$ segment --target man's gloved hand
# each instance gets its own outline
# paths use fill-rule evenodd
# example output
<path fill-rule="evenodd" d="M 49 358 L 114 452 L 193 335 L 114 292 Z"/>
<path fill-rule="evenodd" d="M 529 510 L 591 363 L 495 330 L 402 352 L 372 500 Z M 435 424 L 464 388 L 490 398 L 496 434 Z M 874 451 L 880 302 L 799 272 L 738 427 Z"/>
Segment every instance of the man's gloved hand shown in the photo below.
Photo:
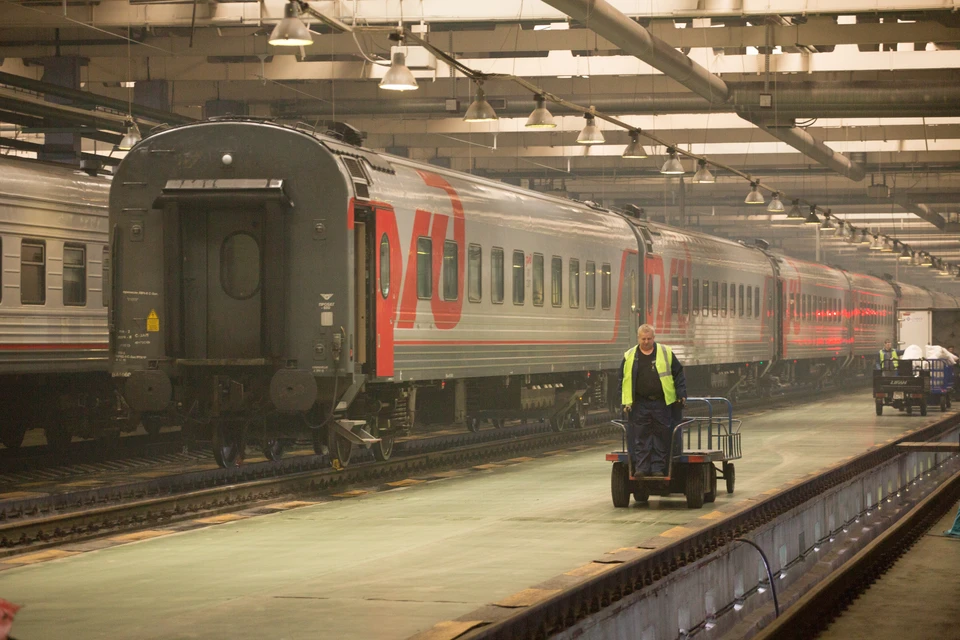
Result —
<path fill-rule="evenodd" d="M 686 398 L 685 397 L 681 397 L 678 399 L 678 403 L 679 403 L 681 407 L 685 406 L 685 402 Z"/>
<path fill-rule="evenodd" d="M 621 410 L 622 414 L 629 414 L 630 411 L 632 407 L 632 405 L 622 405 L 622 406 Z"/>

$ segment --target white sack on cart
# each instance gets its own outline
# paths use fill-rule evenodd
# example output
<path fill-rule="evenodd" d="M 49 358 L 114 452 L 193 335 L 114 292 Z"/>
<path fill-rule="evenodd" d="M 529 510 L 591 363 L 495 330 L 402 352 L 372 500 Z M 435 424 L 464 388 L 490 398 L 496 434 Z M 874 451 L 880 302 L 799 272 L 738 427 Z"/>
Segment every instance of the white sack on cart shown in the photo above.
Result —
<path fill-rule="evenodd" d="M 952 364 L 956 364 L 957 360 L 956 356 L 952 354 L 946 349 L 938 345 L 928 345 L 925 347 L 926 359 L 941 359 L 949 361 Z"/>
<path fill-rule="evenodd" d="M 919 346 L 915 345 L 908 345 L 900 358 L 906 360 L 917 360 L 923 358 L 923 350 Z"/>

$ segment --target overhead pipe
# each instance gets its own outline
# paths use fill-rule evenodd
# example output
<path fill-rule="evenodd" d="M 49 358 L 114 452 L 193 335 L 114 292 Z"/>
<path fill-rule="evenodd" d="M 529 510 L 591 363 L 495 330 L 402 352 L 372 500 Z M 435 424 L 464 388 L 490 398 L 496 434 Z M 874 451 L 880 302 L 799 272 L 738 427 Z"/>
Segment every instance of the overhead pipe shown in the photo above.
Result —
<path fill-rule="evenodd" d="M 656 68 L 714 104 L 725 104 L 730 96 L 730 90 L 725 82 L 636 23 L 604 0 L 542 0 L 547 4 L 565 13 L 627 52 Z M 836 153 L 801 129 L 795 127 L 779 129 L 764 127 L 769 133 L 817 161 L 845 176 L 858 181 L 863 179 L 867 173 L 861 167 L 842 154 Z M 758 124 L 755 120 L 746 117 L 748 121 Z"/>

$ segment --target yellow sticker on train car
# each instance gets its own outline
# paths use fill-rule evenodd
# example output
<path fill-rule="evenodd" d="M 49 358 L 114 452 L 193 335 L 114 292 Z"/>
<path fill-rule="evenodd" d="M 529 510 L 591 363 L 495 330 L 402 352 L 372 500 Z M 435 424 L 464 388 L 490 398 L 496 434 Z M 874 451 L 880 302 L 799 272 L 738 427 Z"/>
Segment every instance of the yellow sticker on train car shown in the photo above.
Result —
<path fill-rule="evenodd" d="M 146 332 L 159 332 L 160 323 L 158 315 L 154 309 L 152 309 L 148 315 L 146 325 Z"/>

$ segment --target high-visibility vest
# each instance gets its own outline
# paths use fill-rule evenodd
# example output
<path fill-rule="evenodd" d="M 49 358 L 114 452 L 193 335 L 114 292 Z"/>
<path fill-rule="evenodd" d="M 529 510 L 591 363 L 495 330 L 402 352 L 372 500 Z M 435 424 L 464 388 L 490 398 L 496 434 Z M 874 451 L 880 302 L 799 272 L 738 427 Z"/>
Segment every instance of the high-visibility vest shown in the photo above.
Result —
<path fill-rule="evenodd" d="M 891 359 L 894 363 L 898 363 L 898 355 L 896 349 L 891 349 Z M 885 351 L 881 349 L 879 353 L 880 355 L 880 363 L 883 364 L 885 357 Z"/>
<path fill-rule="evenodd" d="M 671 348 L 657 343 L 656 367 L 663 390 L 665 403 L 670 405 L 677 401 L 675 385 L 671 369 L 673 358 Z M 622 405 L 633 405 L 633 379 L 632 372 L 637 346 L 625 351 L 622 390 Z"/>

